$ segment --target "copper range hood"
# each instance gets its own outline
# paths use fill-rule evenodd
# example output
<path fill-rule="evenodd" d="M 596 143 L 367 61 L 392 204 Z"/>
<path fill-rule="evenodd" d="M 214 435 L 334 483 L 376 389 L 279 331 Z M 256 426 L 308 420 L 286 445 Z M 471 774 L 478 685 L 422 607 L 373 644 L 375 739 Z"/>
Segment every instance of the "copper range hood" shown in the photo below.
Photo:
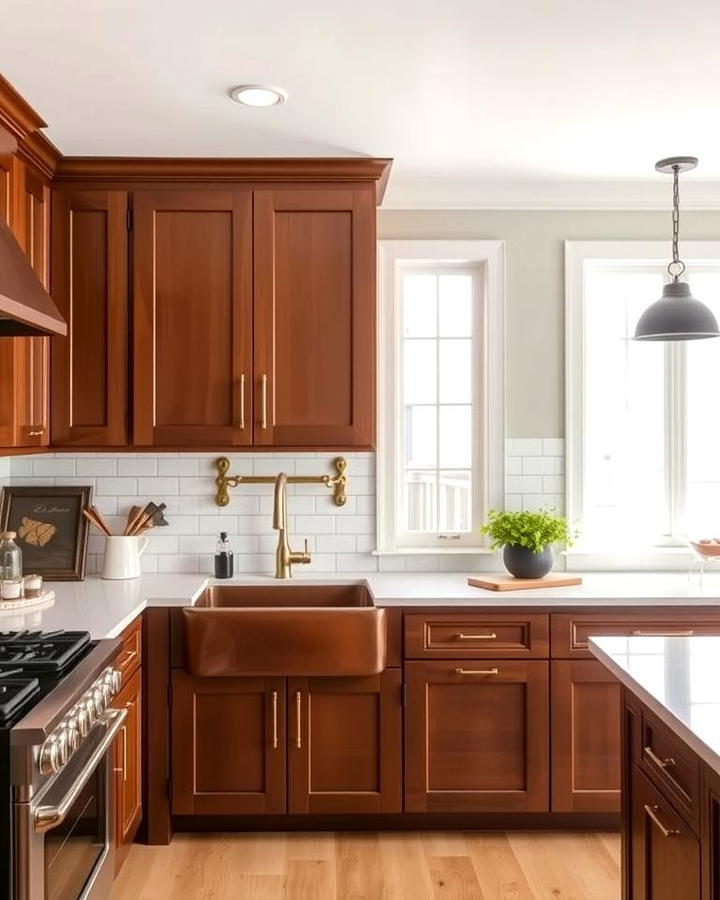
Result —
<path fill-rule="evenodd" d="M 66 336 L 67 324 L 30 265 L 22 249 L 5 223 L 0 220 L 0 337 L 29 336 Z"/>

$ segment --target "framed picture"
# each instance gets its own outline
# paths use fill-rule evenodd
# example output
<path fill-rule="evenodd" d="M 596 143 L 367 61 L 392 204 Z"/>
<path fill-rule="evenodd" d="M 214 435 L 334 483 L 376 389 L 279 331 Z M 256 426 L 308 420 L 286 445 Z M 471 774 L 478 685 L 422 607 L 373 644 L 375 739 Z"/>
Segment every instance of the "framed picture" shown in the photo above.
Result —
<path fill-rule="evenodd" d="M 68 486 L 44 487 L 3 486 L 0 504 L 0 526 L 3 531 L 16 531 L 16 540 L 23 553 L 23 570 L 25 574 L 36 573 L 51 581 L 84 580 L 88 532 L 88 522 L 81 512 L 90 504 L 92 488 Z"/>

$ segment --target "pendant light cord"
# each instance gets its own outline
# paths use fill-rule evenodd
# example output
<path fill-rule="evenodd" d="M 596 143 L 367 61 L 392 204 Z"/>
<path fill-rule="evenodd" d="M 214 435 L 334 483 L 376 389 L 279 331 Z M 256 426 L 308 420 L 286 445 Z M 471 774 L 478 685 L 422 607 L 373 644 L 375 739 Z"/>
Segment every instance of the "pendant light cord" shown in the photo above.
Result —
<path fill-rule="evenodd" d="M 672 224 L 672 262 L 668 265 L 667 269 L 673 280 L 676 283 L 685 270 L 685 265 L 679 258 L 679 177 L 680 167 L 677 165 L 673 165 L 673 201 Z"/>

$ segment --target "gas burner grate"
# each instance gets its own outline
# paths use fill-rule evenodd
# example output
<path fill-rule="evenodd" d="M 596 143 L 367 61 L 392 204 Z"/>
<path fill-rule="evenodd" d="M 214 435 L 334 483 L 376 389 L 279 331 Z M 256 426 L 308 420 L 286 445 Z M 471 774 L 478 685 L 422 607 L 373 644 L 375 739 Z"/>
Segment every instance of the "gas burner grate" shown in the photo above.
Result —
<path fill-rule="evenodd" d="M 21 667 L 26 674 L 31 675 L 37 673 L 58 673 L 70 666 L 89 644 L 90 636 L 88 632 L 68 631 L 43 632 L 38 631 L 0 633 L 0 670 Z"/>
<path fill-rule="evenodd" d="M 0 672 L 0 722 L 4 722 L 9 719 L 36 694 L 39 692 L 40 686 L 37 678 L 21 676 L 22 669 L 14 668 L 9 670 Z"/>

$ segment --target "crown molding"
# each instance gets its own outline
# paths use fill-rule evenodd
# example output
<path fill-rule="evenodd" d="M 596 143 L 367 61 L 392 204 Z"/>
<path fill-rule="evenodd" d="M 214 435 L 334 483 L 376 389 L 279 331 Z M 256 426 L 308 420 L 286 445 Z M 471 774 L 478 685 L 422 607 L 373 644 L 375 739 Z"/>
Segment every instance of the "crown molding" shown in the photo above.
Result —
<path fill-rule="evenodd" d="M 39 130 L 18 141 L 17 152 L 22 159 L 29 162 L 42 172 L 47 178 L 53 178 L 62 155 L 56 146 Z"/>
<path fill-rule="evenodd" d="M 41 128 L 48 126 L 35 111 L 2 75 L 0 75 L 0 124 L 7 128 L 17 139 L 22 139 Z"/>
<path fill-rule="evenodd" d="M 60 157 L 54 178 L 57 183 L 124 181 L 143 182 L 198 182 L 221 183 L 256 182 L 318 183 L 323 182 L 375 183 L 378 204 L 382 203 L 392 163 L 392 159 L 363 157 L 316 158 L 197 158 L 126 157 Z"/>
<path fill-rule="evenodd" d="M 384 204 L 384 210 L 529 211 L 622 211 L 633 212 L 656 211 L 668 212 L 671 206 L 671 196 L 667 179 L 572 181 L 499 182 L 483 183 L 455 180 L 404 178 L 400 175 L 394 178 Z M 720 211 L 720 181 L 699 181 L 686 177 L 682 183 L 681 206 L 686 211 Z"/>

